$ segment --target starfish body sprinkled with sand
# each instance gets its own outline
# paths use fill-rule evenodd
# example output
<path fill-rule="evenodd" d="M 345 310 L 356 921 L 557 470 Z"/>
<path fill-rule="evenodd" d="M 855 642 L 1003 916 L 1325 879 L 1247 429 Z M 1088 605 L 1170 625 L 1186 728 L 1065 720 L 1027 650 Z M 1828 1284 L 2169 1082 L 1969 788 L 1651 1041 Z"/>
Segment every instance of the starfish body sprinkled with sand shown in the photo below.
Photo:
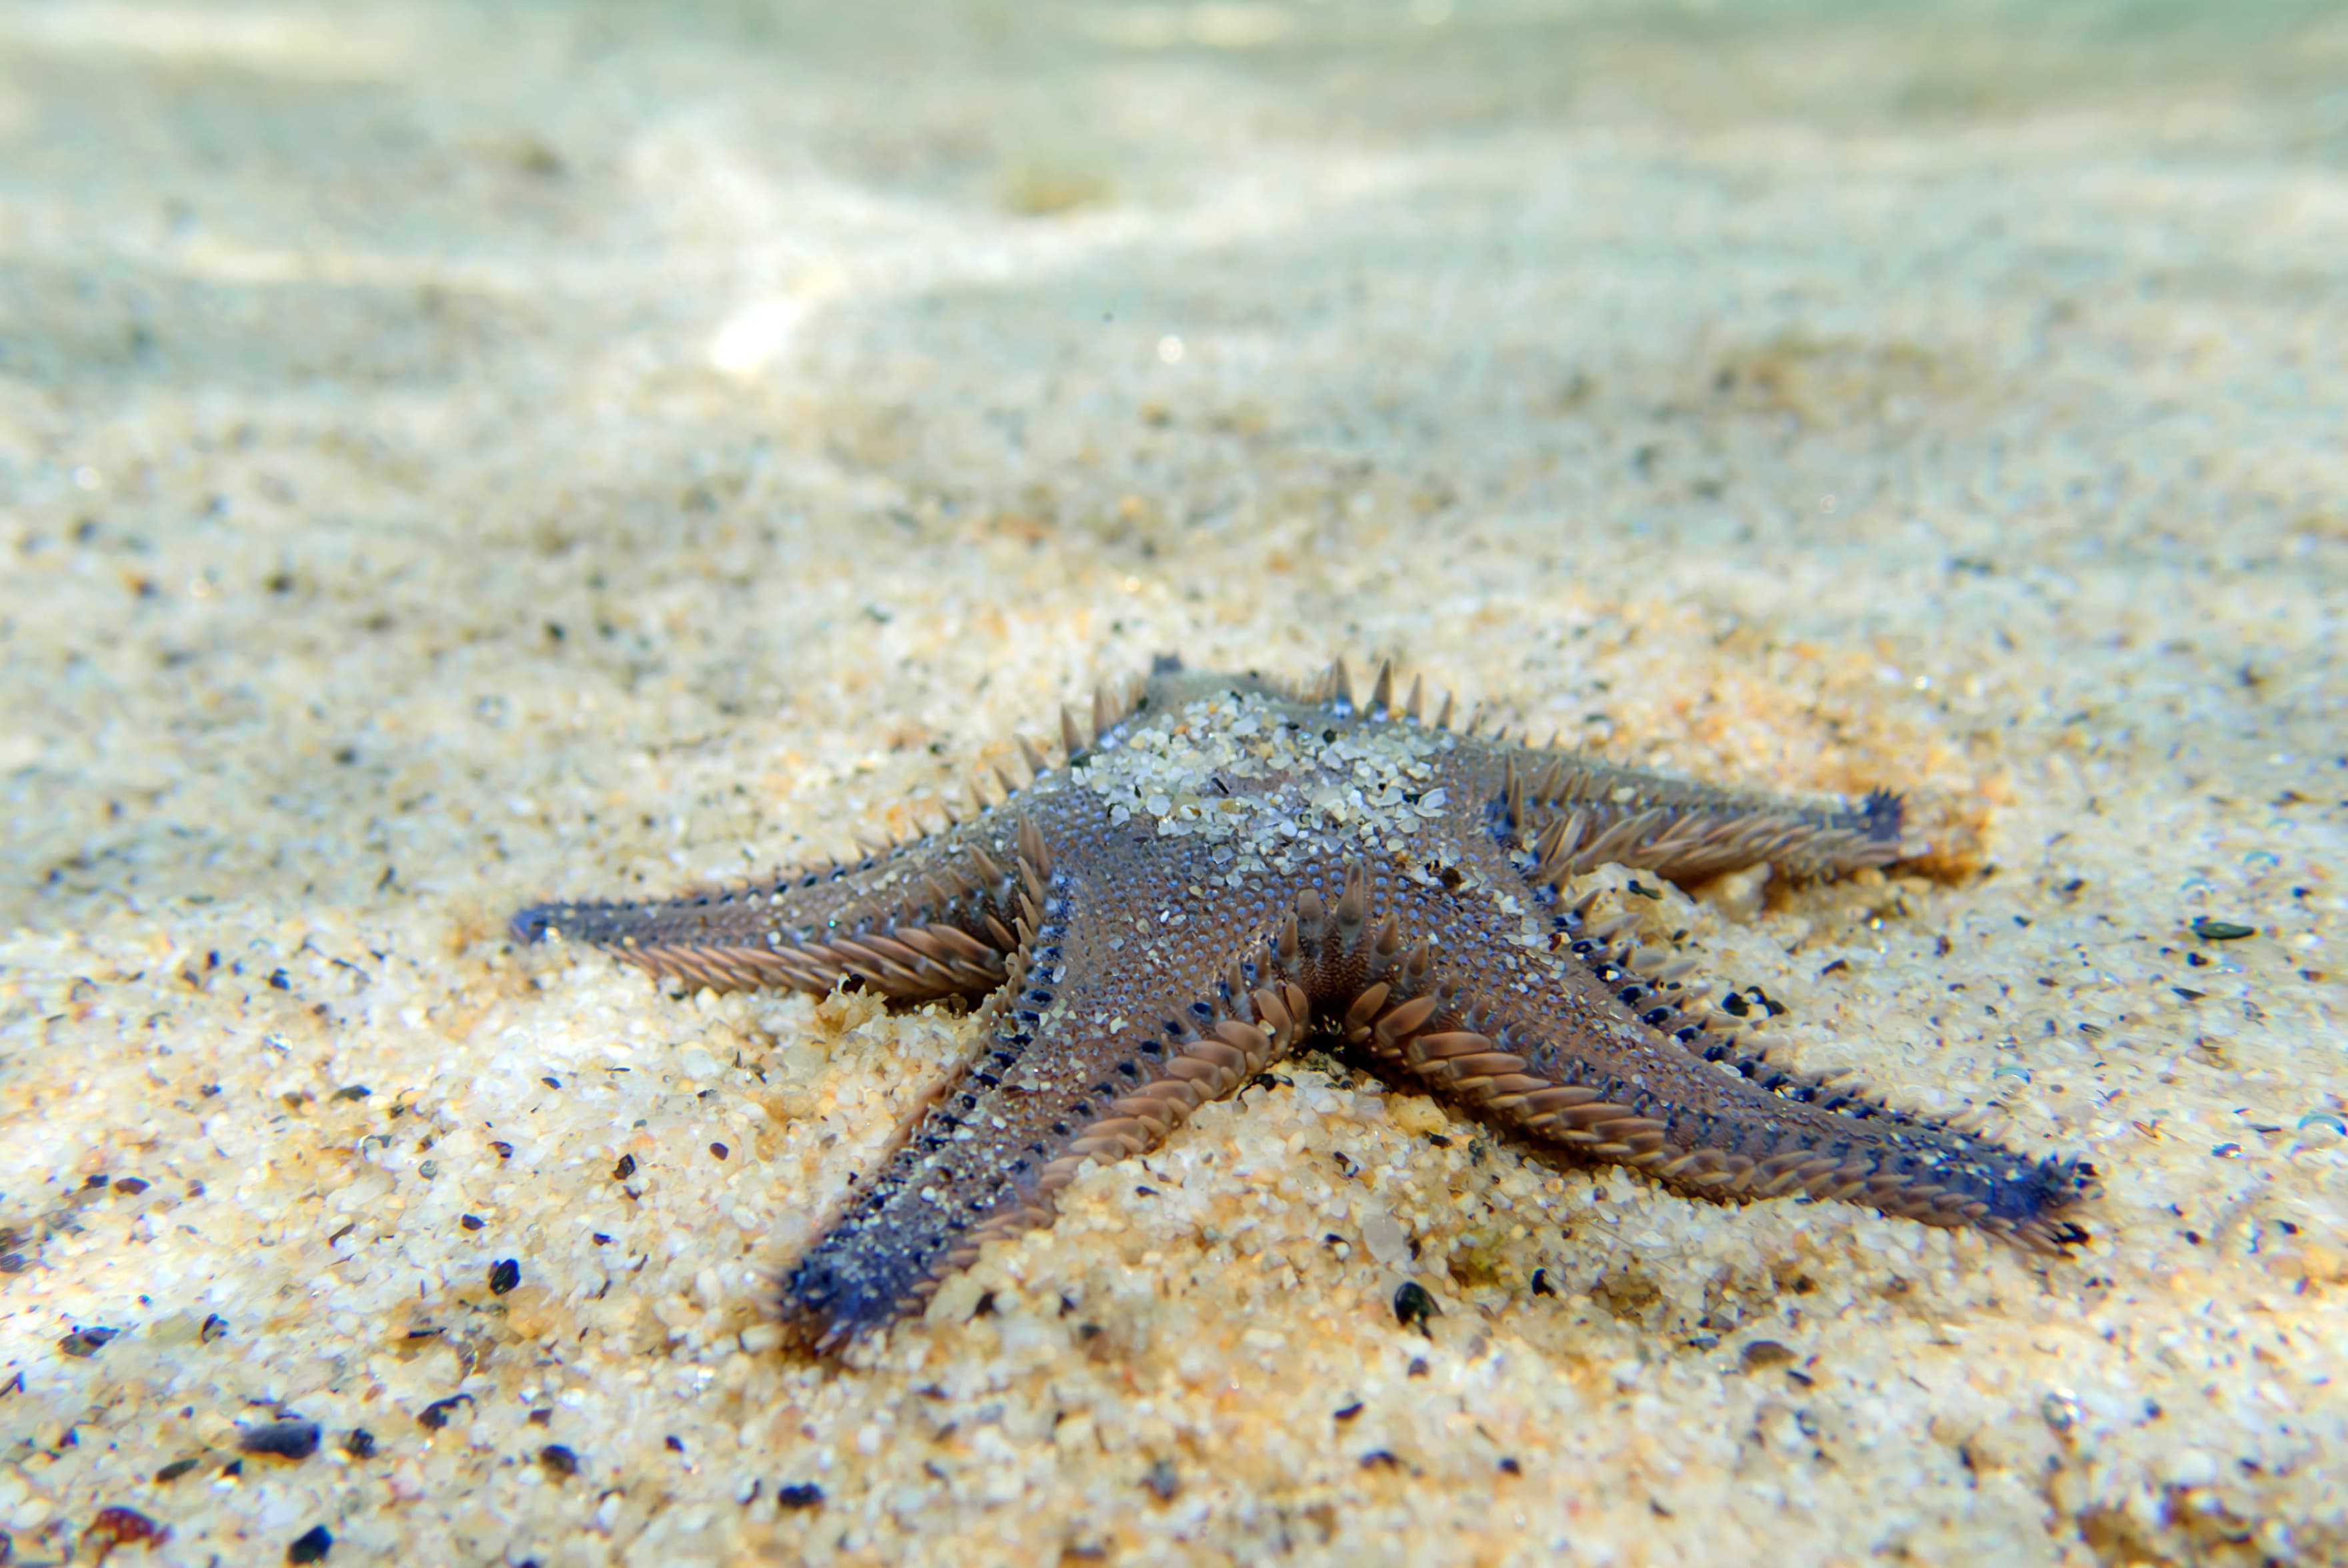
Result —
<path fill-rule="evenodd" d="M 1062 752 L 1024 748 L 1034 777 L 942 830 L 850 863 L 658 903 L 550 903 L 516 917 L 517 938 L 584 940 L 661 975 L 725 989 L 778 985 L 820 993 L 850 981 L 906 1001 L 962 996 L 978 1004 L 983 1037 L 784 1277 L 781 1313 L 808 1345 L 826 1352 L 912 1313 L 989 1239 L 1045 1222 L 1081 1163 L 1140 1154 L 1313 1035 L 1347 1041 L 1383 1074 L 1522 1134 L 1715 1198 L 1795 1194 L 1847 1200 L 1934 1225 L 1976 1227 L 2035 1251 L 2054 1253 L 2085 1235 L 2062 1216 L 2094 1173 L 2085 1164 L 2022 1155 L 1966 1128 L 1893 1109 L 1855 1090 L 1775 1067 L 1682 981 L 1694 961 L 1637 942 L 1635 916 L 1612 911 L 1577 880 L 1609 862 L 1688 882 L 1767 861 L 1797 876 L 1830 876 L 1901 857 L 1901 805 L 1880 793 L 1850 810 L 1715 790 L 1451 726 L 1449 701 L 1431 723 L 1383 670 L 1367 702 L 1356 703 L 1341 663 L 1308 687 L 1184 671 L 1167 660 L 1145 684 L 1097 694 L 1090 724 L 1064 711 Z"/>

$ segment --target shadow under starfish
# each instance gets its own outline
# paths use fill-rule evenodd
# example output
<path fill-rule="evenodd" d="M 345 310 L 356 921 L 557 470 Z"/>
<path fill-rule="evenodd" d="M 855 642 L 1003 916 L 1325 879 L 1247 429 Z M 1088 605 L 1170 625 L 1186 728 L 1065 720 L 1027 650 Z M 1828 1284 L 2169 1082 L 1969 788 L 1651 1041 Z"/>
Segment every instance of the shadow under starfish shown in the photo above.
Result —
<path fill-rule="evenodd" d="M 1572 895 L 1574 878 L 1610 862 L 1684 882 L 1767 861 L 1798 876 L 1833 876 L 1909 855 L 1899 799 L 1878 792 L 1854 808 L 1808 804 L 1679 782 L 1451 724 L 1450 702 L 1427 721 L 1417 684 L 1398 700 L 1389 666 L 1357 703 L 1343 664 L 1300 688 L 1249 675 L 1191 674 L 1169 659 L 1142 684 L 1098 692 L 1089 723 L 1065 710 L 1056 757 L 1022 743 L 1034 777 L 959 822 L 862 859 L 665 901 L 542 904 L 514 917 L 516 938 L 584 940 L 654 973 L 723 989 L 778 985 L 821 993 L 851 980 L 902 1001 L 961 996 L 978 1004 L 983 1040 L 919 1110 L 783 1279 L 781 1313 L 808 1345 L 826 1353 L 913 1312 L 990 1238 L 1044 1223 L 1081 1163 L 1140 1154 L 1313 1035 L 1345 1040 L 1385 1074 L 1535 1139 L 1715 1198 L 1807 1193 L 1941 1226 L 1972 1226 L 2047 1254 L 2085 1238 L 2062 1214 L 2088 1189 L 2092 1166 L 2020 1154 L 1965 1127 L 1893 1109 L 1853 1088 L 1775 1068 L 1681 982 L 1694 962 L 1634 942 L 1634 919 Z"/>

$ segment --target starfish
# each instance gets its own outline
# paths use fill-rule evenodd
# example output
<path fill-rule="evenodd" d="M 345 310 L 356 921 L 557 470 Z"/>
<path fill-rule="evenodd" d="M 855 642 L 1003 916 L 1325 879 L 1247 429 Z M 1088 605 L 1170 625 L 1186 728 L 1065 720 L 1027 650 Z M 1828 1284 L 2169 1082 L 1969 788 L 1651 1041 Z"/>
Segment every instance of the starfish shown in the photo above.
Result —
<path fill-rule="evenodd" d="M 755 885 L 657 901 L 541 904 L 514 917 L 516 938 L 583 940 L 660 976 L 716 989 L 865 987 L 903 1002 L 962 997 L 976 1004 L 980 1038 L 785 1275 L 783 1321 L 808 1349 L 829 1354 L 914 1312 L 990 1239 L 1050 1222 L 1056 1195 L 1086 1163 L 1140 1155 L 1312 1037 L 1335 1037 L 1390 1081 L 1433 1093 L 1535 1142 L 1639 1171 L 1686 1194 L 1739 1200 L 1788 1194 L 1848 1200 L 1935 1226 L 1977 1228 L 2038 1253 L 2059 1253 L 2085 1234 L 2061 1215 L 2088 1190 L 2092 1166 L 2014 1153 L 1972 1127 L 1896 1109 L 1847 1082 L 1789 1071 L 1739 1038 L 1741 997 L 1716 1008 L 1683 983 L 1695 961 L 1638 939 L 1637 916 L 1609 907 L 1587 873 L 1610 863 L 1689 883 L 1765 862 L 1798 877 L 1832 876 L 1910 855 L 1898 797 L 1878 791 L 1855 806 L 1800 803 L 1681 782 L 1453 722 L 1450 699 L 1427 720 L 1418 682 L 1399 699 L 1390 664 L 1359 702 L 1343 662 L 1304 685 L 1190 671 L 1162 659 L 1147 681 L 1101 688 L 1088 722 L 1065 708 L 1056 751 L 1020 742 L 1030 774 L 928 835 Z"/>

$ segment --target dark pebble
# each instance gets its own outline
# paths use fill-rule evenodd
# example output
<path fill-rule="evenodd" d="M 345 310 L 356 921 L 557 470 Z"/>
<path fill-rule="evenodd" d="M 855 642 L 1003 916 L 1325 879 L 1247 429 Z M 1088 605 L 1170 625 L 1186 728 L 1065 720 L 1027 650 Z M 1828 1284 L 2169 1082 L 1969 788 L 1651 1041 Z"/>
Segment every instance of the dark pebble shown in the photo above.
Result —
<path fill-rule="evenodd" d="M 252 1455 L 268 1455 L 292 1461 L 304 1460 L 314 1454 L 320 1446 L 321 1430 L 318 1422 L 298 1419 L 285 1419 L 245 1430 L 239 1435 L 238 1447 L 242 1452 Z"/>
<path fill-rule="evenodd" d="M 1440 1309 L 1429 1293 L 1416 1281 L 1406 1281 L 1395 1292 L 1393 1301 L 1394 1311 L 1398 1323 L 1405 1327 L 1418 1327 L 1425 1332 L 1426 1324 L 1433 1317 L 1440 1315 Z"/>
<path fill-rule="evenodd" d="M 1744 1369 L 1749 1372 L 1791 1364 L 1797 1358 L 1795 1351 L 1779 1342 L 1766 1339 L 1756 1339 L 1746 1344 L 1740 1352 L 1740 1362 Z"/>
<path fill-rule="evenodd" d="M 613 1173 L 614 1180 L 625 1181 L 633 1176 L 637 1168 L 636 1161 L 632 1154 L 623 1154 L 615 1163 Z"/>
<path fill-rule="evenodd" d="M 565 1478 L 576 1475 L 580 1467 L 578 1457 L 572 1450 L 563 1444 L 548 1444 L 541 1450 L 538 1458 L 542 1467 L 551 1475 Z"/>
<path fill-rule="evenodd" d="M 819 1484 L 810 1483 L 788 1483 L 778 1487 L 775 1495 L 778 1508 L 787 1511 L 819 1509 L 825 1501 L 825 1493 Z"/>
<path fill-rule="evenodd" d="M 2199 917 L 2192 921 L 2189 927 L 2194 937 L 2206 941 L 2231 941 L 2256 936 L 2256 927 Z"/>
<path fill-rule="evenodd" d="M 199 1466 L 201 1460 L 194 1458 L 183 1458 L 166 1464 L 156 1471 L 153 1480 L 158 1484 L 168 1484 L 189 1473 Z"/>
<path fill-rule="evenodd" d="M 311 1564 L 324 1561 L 332 1551 L 333 1536 L 324 1525 L 315 1525 L 298 1537 L 286 1549 L 286 1562 L 294 1564 Z"/>
<path fill-rule="evenodd" d="M 518 1259 L 499 1259 L 491 1266 L 489 1276 L 489 1287 L 493 1295 L 502 1296 L 515 1288 L 520 1283 L 521 1272 Z"/>
<path fill-rule="evenodd" d="M 77 1358 L 88 1358 L 118 1335 L 118 1330 L 101 1327 L 93 1327 L 71 1332 L 58 1343 L 61 1353 Z"/>
<path fill-rule="evenodd" d="M 341 1446 L 345 1455 L 355 1460 L 364 1460 L 373 1458 L 377 1450 L 376 1438 L 366 1429 L 354 1429 L 344 1440 Z"/>
<path fill-rule="evenodd" d="M 472 1404 L 470 1395 L 459 1394 L 432 1402 L 417 1415 L 418 1423 L 428 1430 L 440 1430 L 447 1426 L 452 1413 L 459 1404 Z"/>

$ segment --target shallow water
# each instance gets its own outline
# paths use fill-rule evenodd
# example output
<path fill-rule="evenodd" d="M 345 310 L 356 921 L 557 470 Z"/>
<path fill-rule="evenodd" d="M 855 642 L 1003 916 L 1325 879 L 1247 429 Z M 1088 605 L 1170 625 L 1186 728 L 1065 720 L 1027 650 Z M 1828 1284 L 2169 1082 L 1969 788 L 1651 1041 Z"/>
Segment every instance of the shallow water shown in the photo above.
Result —
<path fill-rule="evenodd" d="M 706 8 L 21 5 L 0 14 L 0 1516 L 21 1561 L 56 1560 L 110 1505 L 170 1526 L 155 1561 L 266 1560 L 323 1524 L 343 1561 L 1181 1560 L 1563 1561 L 2310 1562 L 2346 1555 L 2348 1255 L 2340 983 L 2348 301 L 2348 29 L 2326 8 L 1325 4 Z M 1055 1229 L 990 1251 L 929 1317 L 843 1371 L 774 1351 L 765 1285 L 966 1037 L 961 1020 L 838 999 L 674 999 L 595 956 L 512 951 L 503 921 L 531 899 L 655 889 L 821 855 L 1054 725 L 1055 706 L 1161 653 L 1285 672 L 1385 656 L 1612 759 L 1787 791 L 1906 790 L 1936 833 L 1929 875 L 1684 907 L 1712 973 L 1790 1002 L 1773 1034 L 1806 1067 L 1849 1064 L 1922 1107 L 2001 1106 L 2024 1147 L 2085 1153 L 2106 1175 L 2079 1256 L 2052 1264 L 1837 1205 L 1695 1205 L 1616 1173 L 1558 1170 L 1318 1057 L 1196 1122 L 1147 1164 L 1080 1181 Z M 236 1460 L 239 1430 L 283 1407 L 325 1427 L 314 1458 Z M 1406 1280 L 1441 1307 L 1421 1333 L 1391 1310 Z"/>

